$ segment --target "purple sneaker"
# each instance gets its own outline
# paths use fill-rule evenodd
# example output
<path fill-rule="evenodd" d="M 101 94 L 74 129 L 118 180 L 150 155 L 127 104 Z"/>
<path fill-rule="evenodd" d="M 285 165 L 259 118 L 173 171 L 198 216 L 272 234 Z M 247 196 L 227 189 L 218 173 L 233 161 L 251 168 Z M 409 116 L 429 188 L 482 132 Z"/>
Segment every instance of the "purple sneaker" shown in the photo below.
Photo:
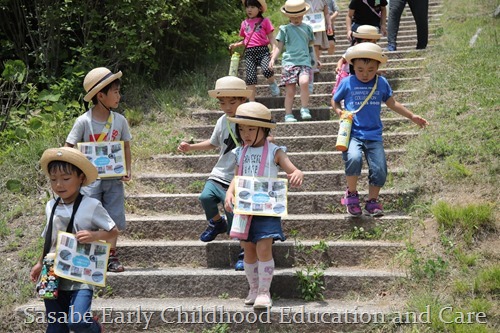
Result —
<path fill-rule="evenodd" d="M 384 215 L 383 208 L 381 204 L 376 201 L 378 200 L 374 199 L 369 199 L 371 200 L 366 201 L 365 208 L 366 213 L 371 216 L 374 217 L 380 217 Z"/>
<path fill-rule="evenodd" d="M 353 192 L 349 192 L 347 189 L 344 196 L 345 197 L 341 199 L 341 204 L 346 205 L 347 207 L 347 211 L 351 216 L 358 217 L 362 215 L 362 210 L 360 206 L 359 198 L 358 193 L 357 191 Z"/>

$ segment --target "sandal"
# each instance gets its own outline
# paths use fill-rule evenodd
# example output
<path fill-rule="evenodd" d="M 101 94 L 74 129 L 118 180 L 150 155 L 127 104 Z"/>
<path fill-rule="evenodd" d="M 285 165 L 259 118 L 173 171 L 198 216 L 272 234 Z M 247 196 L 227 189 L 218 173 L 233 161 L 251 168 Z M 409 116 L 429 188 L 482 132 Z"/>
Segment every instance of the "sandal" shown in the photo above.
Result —
<path fill-rule="evenodd" d="M 362 215 L 362 210 L 360 206 L 359 198 L 358 193 L 357 191 L 353 192 L 349 192 L 347 189 L 344 196 L 345 197 L 341 199 L 341 204 L 346 205 L 347 207 L 347 213 L 354 217 L 358 217 Z"/>

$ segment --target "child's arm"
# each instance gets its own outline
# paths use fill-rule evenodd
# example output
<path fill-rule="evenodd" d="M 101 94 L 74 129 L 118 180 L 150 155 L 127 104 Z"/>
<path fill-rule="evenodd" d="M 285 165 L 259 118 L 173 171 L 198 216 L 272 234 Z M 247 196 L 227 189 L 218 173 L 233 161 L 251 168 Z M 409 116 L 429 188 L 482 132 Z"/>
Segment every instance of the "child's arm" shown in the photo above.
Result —
<path fill-rule="evenodd" d="M 83 243 L 89 243 L 94 241 L 103 240 L 110 240 L 115 238 L 118 237 L 119 232 L 116 226 L 109 231 L 103 230 L 92 231 L 86 230 L 81 230 L 76 233 L 76 238 L 78 242 Z"/>
<path fill-rule="evenodd" d="M 235 188 L 235 178 L 233 178 L 226 192 L 224 207 L 226 211 L 231 212 L 233 211 L 234 200 Z M 235 175 L 239 174 L 238 173 L 238 168 L 236 165 L 235 170 Z"/>
<path fill-rule="evenodd" d="M 381 9 L 380 25 L 380 29 L 383 36 L 387 36 L 386 19 L 387 13 L 386 6 L 383 6 Z"/>
<path fill-rule="evenodd" d="M 294 166 L 294 165 L 290 160 L 285 152 L 280 148 L 276 153 L 275 159 L 275 163 L 279 165 L 287 174 L 291 187 L 298 187 L 302 185 L 304 176 L 301 170 Z"/>
<path fill-rule="evenodd" d="M 337 74 L 340 73 L 343 67 L 347 61 L 346 60 L 344 57 L 342 57 L 338 60 L 337 65 L 335 71 Z"/>
<path fill-rule="evenodd" d="M 351 26 L 352 28 L 352 19 L 354 15 L 355 11 L 353 9 L 349 9 L 349 10 L 346 16 L 346 20 L 347 36 L 348 41 L 351 41 L 352 33 Z"/>
<path fill-rule="evenodd" d="M 269 69 L 273 70 L 275 62 L 279 55 L 282 51 L 284 46 L 284 43 L 281 41 L 277 41 L 277 47 L 275 48 L 273 48 L 272 55 L 269 64 Z"/>
<path fill-rule="evenodd" d="M 325 20 L 327 24 L 327 34 L 329 35 L 333 34 L 332 24 L 331 17 L 329 20 L 329 10 L 328 5 L 325 4 L 323 11 L 324 13 Z"/>
<path fill-rule="evenodd" d="M 217 148 L 217 147 L 210 143 L 210 139 L 202 142 L 194 144 L 190 144 L 190 143 L 184 141 L 179 144 L 178 149 L 179 151 L 183 152 L 187 152 L 193 150 L 209 150 Z"/>
<path fill-rule="evenodd" d="M 337 102 L 334 101 L 332 96 L 332 100 L 334 104 L 334 110 L 339 117 L 341 117 L 343 111 L 341 105 L 341 103 Z"/>
<path fill-rule="evenodd" d="M 272 47 L 271 54 L 273 54 L 278 47 L 278 44 L 274 36 L 274 34 L 272 30 L 267 36 L 268 39 Z"/>
<path fill-rule="evenodd" d="M 41 255 L 37 262 L 32 268 L 30 272 L 30 278 L 32 282 L 36 282 L 38 279 L 40 275 L 42 268 L 42 263 L 43 257 L 42 259 Z"/>
<path fill-rule="evenodd" d="M 131 152 L 130 141 L 125 141 L 124 144 L 125 159 L 125 163 L 127 168 L 127 174 L 126 176 L 122 176 L 121 180 L 124 181 L 130 181 L 132 176 L 131 175 L 132 172 L 131 171 L 132 168 L 131 163 Z"/>
<path fill-rule="evenodd" d="M 423 128 L 429 124 L 426 120 L 418 115 L 415 115 L 400 103 L 395 100 L 394 97 L 391 96 L 385 103 L 390 109 L 403 116 L 409 119 L 420 127 Z"/>
<path fill-rule="evenodd" d="M 229 50 L 231 51 L 236 48 L 242 46 L 244 46 L 244 40 L 239 41 L 234 43 L 231 43 L 229 46 Z"/>

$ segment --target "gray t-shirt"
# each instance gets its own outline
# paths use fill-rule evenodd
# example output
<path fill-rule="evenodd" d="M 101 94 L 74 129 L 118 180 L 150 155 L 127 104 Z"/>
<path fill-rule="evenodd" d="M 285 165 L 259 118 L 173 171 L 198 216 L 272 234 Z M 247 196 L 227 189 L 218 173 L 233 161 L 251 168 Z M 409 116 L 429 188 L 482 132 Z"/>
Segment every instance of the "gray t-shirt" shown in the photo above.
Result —
<path fill-rule="evenodd" d="M 66 142 L 75 145 L 80 142 L 93 142 L 97 141 L 107 122 L 101 122 L 91 119 L 91 109 L 77 118 L 70 132 L 67 137 Z M 103 141 L 130 141 L 132 138 L 127 120 L 124 116 L 118 113 L 111 111 L 113 119 L 109 132 L 106 136 Z M 90 126 L 92 123 L 92 129 Z"/>
<path fill-rule="evenodd" d="M 73 234 L 80 230 L 87 230 L 96 231 L 101 229 L 109 231 L 116 225 L 104 208 L 99 200 L 85 196 L 83 197 L 74 219 Z M 58 231 L 62 231 L 66 232 L 72 214 L 73 204 L 66 205 L 62 204 L 57 206 L 54 214 L 51 240 L 52 240 L 51 248 L 49 252 L 55 252 Z M 61 279 L 59 287 L 60 290 L 92 289 L 93 286 L 66 279 Z M 45 238 L 50 217 L 55 201 L 54 199 L 48 202 L 46 206 L 46 224 L 41 236 Z"/>
<path fill-rule="evenodd" d="M 209 178 L 215 180 L 224 184 L 229 185 L 234 176 L 234 171 L 236 163 L 235 155 L 232 151 L 236 146 L 230 133 L 228 128 L 230 128 L 236 139 L 235 128 L 235 124 L 227 121 L 227 117 L 225 114 L 219 118 L 210 139 L 211 144 L 220 148 L 219 153 L 219 158 L 210 175 Z"/>

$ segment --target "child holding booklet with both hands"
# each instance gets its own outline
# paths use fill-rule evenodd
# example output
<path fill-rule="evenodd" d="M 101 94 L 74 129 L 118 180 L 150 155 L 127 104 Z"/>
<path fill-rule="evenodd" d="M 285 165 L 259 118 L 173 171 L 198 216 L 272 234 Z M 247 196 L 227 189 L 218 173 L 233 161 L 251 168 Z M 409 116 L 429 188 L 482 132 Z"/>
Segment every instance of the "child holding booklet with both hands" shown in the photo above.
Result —
<path fill-rule="evenodd" d="M 256 102 L 249 102 L 239 106 L 234 117 L 228 118 L 231 122 L 236 123 L 236 132 L 243 147 L 239 147 L 233 150 L 236 155 L 236 168 L 235 173 L 244 176 L 257 176 L 257 170 L 262 169 L 262 175 L 272 178 L 277 177 L 279 165 L 286 173 L 291 186 L 297 187 L 302 184 L 304 175 L 289 159 L 284 150 L 267 140 L 270 129 L 275 128 L 276 124 L 271 119 L 271 112 L 263 105 Z M 253 216 L 251 222 L 248 234 L 248 238 L 239 242 L 245 253 L 244 262 L 244 268 L 250 287 L 249 293 L 245 301 L 245 305 L 253 305 L 254 309 L 267 308 L 273 305 L 269 291 L 275 266 L 272 254 L 272 245 L 275 240 L 285 240 L 281 224 L 281 217 L 269 216 Z M 235 179 L 233 179 L 226 194 L 225 209 L 232 212 L 235 199 Z"/>

